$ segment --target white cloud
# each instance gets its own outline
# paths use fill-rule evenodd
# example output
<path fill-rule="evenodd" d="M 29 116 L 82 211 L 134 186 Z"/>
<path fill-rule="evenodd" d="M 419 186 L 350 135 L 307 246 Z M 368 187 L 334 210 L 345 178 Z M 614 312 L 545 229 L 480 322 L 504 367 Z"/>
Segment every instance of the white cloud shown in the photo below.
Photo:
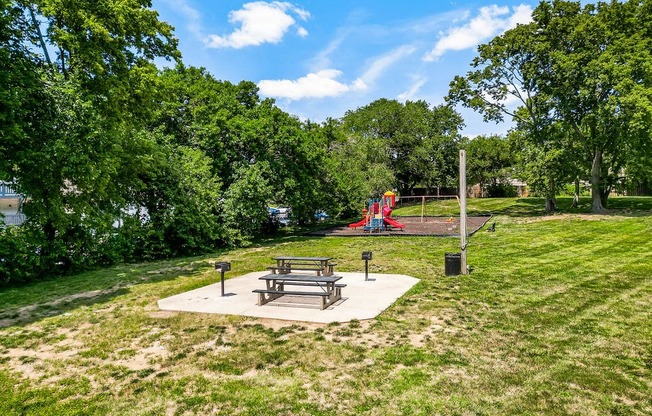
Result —
<path fill-rule="evenodd" d="M 315 73 L 311 73 L 296 80 L 261 80 L 258 84 L 261 93 L 267 97 L 283 98 L 291 100 L 299 100 L 305 98 L 317 98 L 332 97 L 340 95 L 351 90 L 349 86 L 340 82 L 335 79 L 343 73 L 335 69 L 325 69 Z"/>
<path fill-rule="evenodd" d="M 530 5 L 521 4 L 514 9 L 514 12 L 510 18 L 505 30 L 508 30 L 517 26 L 517 24 L 526 24 L 532 22 L 532 13 L 533 11 Z"/>
<path fill-rule="evenodd" d="M 479 10 L 479 15 L 466 24 L 461 26 L 450 28 L 437 42 L 432 50 L 423 57 L 424 61 L 435 61 L 448 51 L 453 50 L 453 51 L 466 49 L 474 47 L 504 31 L 514 27 L 519 23 L 526 23 L 530 21 L 532 10 L 530 6 L 522 4 L 513 9 L 513 13 L 509 15 L 510 10 L 507 6 L 501 7 L 494 5 L 483 7 Z"/>
<path fill-rule="evenodd" d="M 308 36 L 308 31 L 303 27 L 298 27 L 297 32 L 298 35 L 302 37 L 304 37 Z"/>
<path fill-rule="evenodd" d="M 187 30 L 199 39 L 203 39 L 201 24 L 201 13 L 193 7 L 191 5 L 187 0 L 160 0 L 174 11 L 185 18 L 187 23 L 185 25 L 186 30 Z"/>
<path fill-rule="evenodd" d="M 332 66 L 331 60 L 330 56 L 342 45 L 351 31 L 349 28 L 344 30 L 338 30 L 337 34 L 334 39 L 331 40 L 325 48 L 317 53 L 315 57 L 311 61 L 311 65 L 314 71 L 324 68 Z"/>
<path fill-rule="evenodd" d="M 371 87 L 376 81 L 390 66 L 411 54 L 417 49 L 412 46 L 404 45 L 389 52 L 373 60 L 363 75 L 354 81 L 354 88 L 358 90 L 365 90 Z"/>
<path fill-rule="evenodd" d="M 207 36 L 204 41 L 207 47 L 216 48 L 233 48 L 238 49 L 250 46 L 255 46 L 265 43 L 279 43 L 290 28 L 296 24 L 292 14 L 302 20 L 306 20 L 310 16 L 308 12 L 289 3 L 276 1 L 272 2 L 257 1 L 243 4 L 242 9 L 229 12 L 229 23 L 241 26 L 229 34 L 224 36 L 212 34 Z M 305 28 L 299 26 L 297 30 L 300 36 L 307 36 L 308 32 Z"/>
<path fill-rule="evenodd" d="M 411 100 L 415 98 L 421 89 L 426 83 L 428 81 L 427 77 L 414 77 L 413 82 L 409 89 L 403 93 L 399 94 L 397 98 L 402 101 Z"/>
<path fill-rule="evenodd" d="M 295 80 L 262 80 L 257 84 L 262 94 L 269 97 L 282 98 L 292 100 L 298 100 L 306 98 L 316 98 L 335 97 L 351 91 L 360 91 L 369 89 L 384 72 L 393 64 L 416 50 L 413 46 L 402 46 L 371 61 L 367 69 L 362 76 L 353 81 L 350 85 L 337 81 L 336 78 L 342 75 L 342 71 L 334 69 L 322 69 Z"/>

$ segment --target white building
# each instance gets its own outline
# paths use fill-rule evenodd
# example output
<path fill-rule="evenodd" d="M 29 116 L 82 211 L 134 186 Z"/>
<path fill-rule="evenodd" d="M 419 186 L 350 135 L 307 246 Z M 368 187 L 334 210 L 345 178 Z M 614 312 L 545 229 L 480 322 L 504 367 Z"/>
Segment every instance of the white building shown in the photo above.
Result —
<path fill-rule="evenodd" d="M 21 207 L 23 200 L 23 196 L 18 194 L 5 182 L 0 182 L 0 215 L 0 226 L 5 225 L 19 225 L 23 223 L 26 217 L 21 212 Z"/>

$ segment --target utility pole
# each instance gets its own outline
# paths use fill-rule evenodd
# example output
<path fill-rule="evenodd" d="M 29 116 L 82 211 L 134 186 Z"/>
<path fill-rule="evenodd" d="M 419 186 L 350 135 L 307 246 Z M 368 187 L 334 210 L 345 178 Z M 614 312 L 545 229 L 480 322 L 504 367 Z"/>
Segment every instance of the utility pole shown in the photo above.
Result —
<path fill-rule="evenodd" d="M 460 233 L 461 255 L 461 273 L 464 275 L 468 274 L 467 263 L 467 255 L 466 251 L 467 243 L 467 229 L 466 206 L 466 154 L 465 150 L 460 150 L 459 153 L 460 160 L 459 169 L 459 183 L 460 211 Z"/>

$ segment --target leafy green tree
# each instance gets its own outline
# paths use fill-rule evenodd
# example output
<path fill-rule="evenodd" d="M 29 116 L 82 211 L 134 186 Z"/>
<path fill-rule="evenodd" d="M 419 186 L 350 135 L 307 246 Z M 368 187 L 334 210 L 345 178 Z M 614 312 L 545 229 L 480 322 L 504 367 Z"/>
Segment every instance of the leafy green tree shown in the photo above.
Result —
<path fill-rule="evenodd" d="M 500 185 L 504 185 L 506 181 L 512 177 L 512 168 L 514 164 L 514 158 L 510 142 L 506 139 L 493 135 L 495 136 L 479 136 L 472 139 L 464 146 L 467 151 L 467 174 L 469 183 L 475 183 L 480 184 L 481 188 L 489 191 L 490 196 L 494 196 L 491 191 L 498 189 Z"/>
<path fill-rule="evenodd" d="M 367 150 L 355 137 L 349 137 L 349 139 L 332 146 L 328 154 L 326 165 L 327 173 L 325 177 L 329 185 L 327 189 L 331 198 L 327 206 L 330 213 L 336 216 L 345 218 L 358 215 L 367 199 L 377 197 L 395 185 L 395 179 L 393 173 L 387 164 L 379 162 L 369 157 Z"/>
<path fill-rule="evenodd" d="M 461 140 L 459 130 L 463 125 L 463 118 L 452 107 L 441 105 L 433 108 L 430 123 L 431 134 L 424 140 L 423 145 L 416 149 L 419 158 L 425 162 L 421 171 L 423 175 L 423 184 L 430 190 L 442 187 L 457 187 L 459 171 L 459 144 Z"/>
<path fill-rule="evenodd" d="M 652 159 L 647 155 L 632 155 L 628 160 L 625 169 L 625 176 L 619 185 L 619 191 L 634 195 L 649 195 L 652 190 Z"/>
<path fill-rule="evenodd" d="M 239 168 L 236 174 L 237 179 L 229 188 L 224 196 L 224 220 L 227 233 L 227 239 L 230 244 L 239 245 L 247 244 L 254 235 L 259 234 L 268 216 L 266 205 L 273 196 L 273 187 L 269 184 L 270 168 L 268 163 L 260 162 L 249 166 Z"/>
<path fill-rule="evenodd" d="M 184 146 L 159 146 L 164 152 L 159 153 L 158 159 L 143 179 L 143 183 L 132 211 L 124 214 L 121 219 L 127 223 L 124 232 L 135 234 L 140 242 L 139 246 L 134 248 L 136 257 L 153 258 L 168 257 L 201 253 L 224 243 L 225 233 L 222 219 L 220 181 L 212 172 L 211 160 L 200 150 Z"/>
<path fill-rule="evenodd" d="M 648 64 L 652 59 L 650 50 L 652 39 L 649 32 L 650 20 L 650 2 L 630 1 L 622 3 L 621 2 L 590 4 L 581 8 L 579 3 L 561 2 L 540 5 L 534 15 L 537 29 L 548 46 L 544 59 L 547 71 L 542 71 L 542 90 L 555 99 L 555 107 L 560 117 L 569 127 L 575 138 L 590 156 L 591 164 L 592 208 L 595 213 L 604 210 L 607 197 L 626 161 L 628 147 L 648 146 L 650 138 L 650 122 L 652 114 L 652 73 Z"/>
<path fill-rule="evenodd" d="M 592 188 L 592 211 L 597 212 L 604 210 L 607 196 L 626 162 L 629 148 L 649 148 L 652 93 L 650 86 L 650 41 L 650 1 L 627 1 L 582 5 L 578 2 L 566 1 L 541 2 L 533 14 L 533 22 L 508 31 L 479 48 L 479 55 L 472 63 L 476 70 L 469 72 L 466 77 L 456 77 L 451 86 L 450 98 L 484 113 L 487 119 L 500 120 L 503 114 L 511 115 L 528 135 L 531 145 L 541 147 L 542 151 L 560 150 L 559 156 L 580 150 L 572 159 L 589 169 Z M 504 99 L 510 96 L 519 99 L 519 108 L 512 112 Z M 551 172 L 548 182 L 552 185 L 564 172 Z M 550 193 L 555 187 L 548 186 Z"/>
<path fill-rule="evenodd" d="M 256 84 L 244 81 L 236 85 L 217 80 L 203 69 L 180 66 L 164 71 L 161 77 L 165 98 L 151 126 L 172 137 L 174 144 L 189 146 L 200 150 L 212 159 L 213 172 L 221 181 L 221 191 L 226 194 L 235 183 L 241 186 L 244 173 L 263 161 L 266 167 L 258 172 L 273 191 L 260 208 L 266 213 L 265 204 L 283 204 L 291 207 L 295 219 L 300 222 L 312 221 L 316 208 L 323 208 L 326 194 L 322 178 L 326 176 L 323 168 L 327 144 L 317 128 L 309 123 L 303 123 L 279 109 L 271 99 L 260 100 Z M 248 225 L 240 230 L 244 236 L 250 237 L 260 232 Z M 243 201 L 248 211 L 252 208 Z"/>
<path fill-rule="evenodd" d="M 454 144 L 459 138 L 457 131 L 462 124 L 461 117 L 448 106 L 440 106 L 431 108 L 423 101 L 400 103 L 394 100 L 379 99 L 364 107 L 346 113 L 342 124 L 345 134 L 356 136 L 356 140 L 366 150 L 368 160 L 378 163 L 385 163 L 393 172 L 395 179 L 394 187 L 399 189 L 404 194 L 409 194 L 414 187 L 420 184 L 430 184 L 434 186 L 441 186 L 449 181 L 455 164 L 450 158 L 453 153 Z"/>
<path fill-rule="evenodd" d="M 546 209 L 550 212 L 555 210 L 555 194 L 560 177 L 550 164 L 540 158 L 558 145 L 552 140 L 558 136 L 553 133 L 554 115 L 552 111 L 552 102 L 547 95 L 541 93 L 537 82 L 537 46 L 534 40 L 534 25 L 520 25 L 478 47 L 478 56 L 470 63 L 473 69 L 464 76 L 456 76 L 450 84 L 450 90 L 447 99 L 451 104 L 460 103 L 481 113 L 485 121 L 501 122 L 505 117 L 509 117 L 516 122 L 518 131 L 523 133 L 516 134 L 520 165 L 525 170 L 518 176 L 537 182 L 535 186 L 546 198 Z"/>
<path fill-rule="evenodd" d="M 513 148 L 519 150 L 514 152 L 514 177 L 519 178 L 526 182 L 533 194 L 546 196 L 546 212 L 553 212 L 556 208 L 556 194 L 562 185 L 584 176 L 585 168 L 583 161 L 575 157 L 582 152 L 574 147 L 572 137 L 566 130 L 550 128 L 548 134 L 536 142 L 523 130 L 513 130 L 509 136 Z M 579 189 L 573 204 L 576 208 L 578 202 L 579 194 Z"/>
<path fill-rule="evenodd" d="M 179 57 L 170 26 L 158 21 L 148 1 L 86 1 L 66 2 L 41 0 L 2 2 L 0 14 L 1 35 L 0 104 L 0 148 L 3 152 L 3 160 L 0 164 L 0 179 L 12 181 L 16 189 L 29 198 L 24 208 L 43 272 L 50 273 L 57 267 L 64 270 L 86 267 L 101 260 L 103 243 L 111 233 L 112 224 L 127 200 L 140 172 L 136 161 L 143 155 L 135 152 L 144 148 L 134 137 L 154 104 L 150 82 L 157 72 L 152 60 L 156 57 Z"/>

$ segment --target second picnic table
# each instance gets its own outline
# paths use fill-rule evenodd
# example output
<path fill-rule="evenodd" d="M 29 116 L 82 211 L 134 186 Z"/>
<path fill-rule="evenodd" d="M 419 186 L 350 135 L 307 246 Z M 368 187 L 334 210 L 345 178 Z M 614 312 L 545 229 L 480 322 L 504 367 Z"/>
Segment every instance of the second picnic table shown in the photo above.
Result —
<path fill-rule="evenodd" d="M 330 257 L 310 257 L 288 256 L 278 256 L 273 258 L 278 264 L 274 267 L 270 267 L 270 268 L 274 274 L 287 274 L 292 273 L 293 270 L 310 271 L 316 271 L 318 276 L 332 276 L 334 272 L 333 269 L 335 264 L 331 262 L 332 258 Z"/>

